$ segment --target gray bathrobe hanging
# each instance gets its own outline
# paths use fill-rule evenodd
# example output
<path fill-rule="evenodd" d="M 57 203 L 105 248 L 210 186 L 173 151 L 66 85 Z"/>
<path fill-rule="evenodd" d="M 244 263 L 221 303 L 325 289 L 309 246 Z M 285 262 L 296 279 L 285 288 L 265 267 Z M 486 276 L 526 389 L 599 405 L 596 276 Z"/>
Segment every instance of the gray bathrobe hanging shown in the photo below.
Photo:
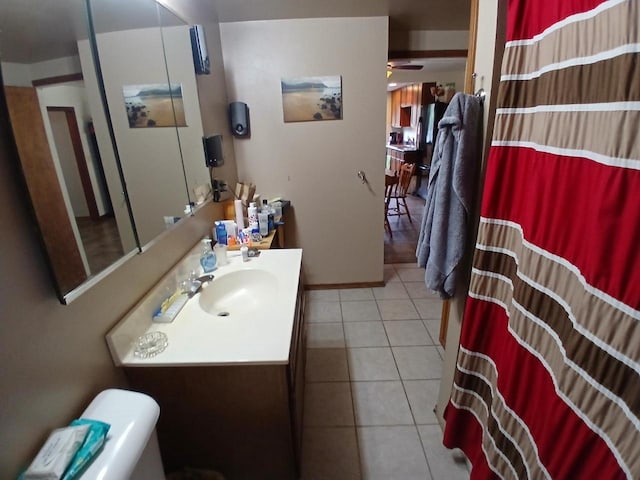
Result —
<path fill-rule="evenodd" d="M 456 278 L 456 269 L 463 256 L 468 229 L 468 219 L 476 188 L 476 174 L 480 161 L 480 147 L 479 143 L 482 109 L 480 99 L 474 96 L 458 93 L 452 99 L 438 125 L 439 130 L 432 160 L 425 208 L 416 253 L 419 266 L 426 268 L 425 281 L 427 288 L 439 293 L 442 298 L 451 298 L 455 292 Z"/>

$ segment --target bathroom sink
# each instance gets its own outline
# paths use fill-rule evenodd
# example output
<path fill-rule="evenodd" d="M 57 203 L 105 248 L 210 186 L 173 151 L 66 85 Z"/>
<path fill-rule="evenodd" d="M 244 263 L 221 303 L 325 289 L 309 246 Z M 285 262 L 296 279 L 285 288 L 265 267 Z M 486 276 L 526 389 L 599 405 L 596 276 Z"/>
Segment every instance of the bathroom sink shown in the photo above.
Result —
<path fill-rule="evenodd" d="M 267 312 L 268 307 L 276 297 L 277 291 L 277 279 L 275 275 L 266 271 L 254 269 L 234 271 L 216 278 L 200 293 L 199 302 L 200 308 L 206 312 L 221 317 L 239 317 L 252 314 L 263 315 Z"/>

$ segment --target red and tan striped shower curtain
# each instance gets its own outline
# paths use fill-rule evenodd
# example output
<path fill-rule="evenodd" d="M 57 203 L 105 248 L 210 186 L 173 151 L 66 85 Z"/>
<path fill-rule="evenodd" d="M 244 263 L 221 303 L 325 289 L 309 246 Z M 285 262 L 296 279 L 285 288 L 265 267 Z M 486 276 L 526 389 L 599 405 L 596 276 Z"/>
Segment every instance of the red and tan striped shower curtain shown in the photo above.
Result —
<path fill-rule="evenodd" d="M 640 479 L 640 9 L 638 0 L 509 0 L 507 35 L 494 133 L 489 157 L 476 250 L 451 400 L 446 410 L 445 445 L 464 449 L 473 464 L 472 479 Z"/>

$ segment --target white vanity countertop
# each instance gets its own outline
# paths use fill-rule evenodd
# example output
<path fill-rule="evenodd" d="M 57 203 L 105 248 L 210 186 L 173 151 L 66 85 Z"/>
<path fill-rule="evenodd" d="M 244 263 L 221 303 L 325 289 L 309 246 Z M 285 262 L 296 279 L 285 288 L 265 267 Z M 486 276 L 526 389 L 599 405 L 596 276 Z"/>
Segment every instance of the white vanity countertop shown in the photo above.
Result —
<path fill-rule="evenodd" d="M 202 292 L 190 299 L 172 323 L 157 323 L 152 321 L 152 313 L 159 305 L 166 291 L 161 282 L 122 320 L 107 335 L 107 341 L 116 365 L 131 367 L 258 364 L 284 364 L 288 362 L 301 267 L 302 249 L 262 250 L 259 257 L 250 258 L 248 262 L 242 262 L 239 252 L 228 252 L 229 264 L 218 268 L 213 272 L 214 280 L 203 288 Z M 268 304 L 261 307 L 258 314 L 220 316 L 205 312 L 200 306 L 200 296 L 218 280 L 231 273 L 246 270 L 272 273 L 275 287 L 268 297 Z M 134 356 L 134 344 L 141 335 L 155 331 L 164 332 L 168 338 L 168 345 L 165 350 L 154 357 L 145 359 Z M 173 275 L 178 280 L 189 269 L 180 265 L 165 277 L 164 282 Z M 183 261 L 193 263 L 198 257 L 199 245 Z"/>

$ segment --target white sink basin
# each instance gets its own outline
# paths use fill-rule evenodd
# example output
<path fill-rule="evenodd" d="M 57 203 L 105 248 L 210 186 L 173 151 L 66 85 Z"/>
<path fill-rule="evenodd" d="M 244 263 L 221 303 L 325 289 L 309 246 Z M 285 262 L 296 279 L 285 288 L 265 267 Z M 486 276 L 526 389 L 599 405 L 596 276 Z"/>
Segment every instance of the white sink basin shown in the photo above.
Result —
<path fill-rule="evenodd" d="M 199 296 L 199 305 L 201 309 L 210 314 L 222 317 L 236 317 L 265 314 L 270 305 L 276 297 L 277 289 L 277 277 L 268 271 L 252 269 L 234 271 L 216 278 L 202 290 Z"/>

